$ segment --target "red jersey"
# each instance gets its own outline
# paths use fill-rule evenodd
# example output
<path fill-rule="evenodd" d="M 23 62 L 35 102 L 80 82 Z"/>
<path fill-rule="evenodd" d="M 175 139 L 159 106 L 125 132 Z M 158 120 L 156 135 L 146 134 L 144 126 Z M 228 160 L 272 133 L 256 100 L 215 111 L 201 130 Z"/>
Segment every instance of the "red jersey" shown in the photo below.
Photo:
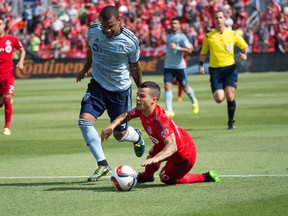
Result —
<path fill-rule="evenodd" d="M 129 114 L 131 118 L 135 118 L 140 117 L 143 126 L 149 137 L 154 144 L 149 153 L 153 156 L 162 150 L 166 146 L 163 140 L 169 136 L 173 133 L 175 134 L 177 146 L 179 151 L 172 156 L 177 162 L 177 160 L 181 161 L 188 156 L 192 154 L 195 149 L 194 143 L 191 136 L 183 129 L 177 126 L 170 117 L 167 116 L 164 109 L 157 104 L 154 110 L 147 118 L 139 111 L 135 109 L 129 110 Z"/>
<path fill-rule="evenodd" d="M 15 36 L 5 35 L 1 38 L 0 39 L 0 76 L 6 74 L 13 73 L 14 67 L 12 59 L 13 55 L 14 49 L 17 49 L 18 50 L 22 48 L 22 44 L 21 43 Z"/>

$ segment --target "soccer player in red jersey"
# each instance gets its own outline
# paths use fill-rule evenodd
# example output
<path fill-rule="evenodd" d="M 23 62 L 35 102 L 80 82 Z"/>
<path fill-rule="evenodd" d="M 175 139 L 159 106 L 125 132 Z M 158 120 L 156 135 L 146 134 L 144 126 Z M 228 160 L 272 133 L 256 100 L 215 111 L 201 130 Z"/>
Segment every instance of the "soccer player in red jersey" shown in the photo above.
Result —
<path fill-rule="evenodd" d="M 13 55 L 15 49 L 20 52 L 20 57 L 16 67 L 23 69 L 24 65 L 23 65 L 26 52 L 21 43 L 15 36 L 5 35 L 5 25 L 4 20 L 0 18 L 0 109 L 4 104 L 5 122 L 3 135 L 11 135 L 10 126 L 12 115 L 12 97 L 14 93 L 14 67 L 12 59 Z"/>
<path fill-rule="evenodd" d="M 138 89 L 136 101 L 137 103 L 136 108 L 124 113 L 119 116 L 109 125 L 105 128 L 103 128 L 101 136 L 102 141 L 106 140 L 112 133 L 115 127 L 131 120 L 132 119 L 139 117 L 145 130 L 149 136 L 154 145 L 152 146 L 146 159 L 141 165 L 146 168 L 144 172 L 138 174 L 137 181 L 141 183 L 154 181 L 154 173 L 160 168 L 161 162 L 167 161 L 166 163 L 160 172 L 160 181 L 166 184 L 184 184 L 200 182 L 219 182 L 219 178 L 215 171 L 210 171 L 206 173 L 198 174 L 188 173 L 194 165 L 196 160 L 197 151 L 192 138 L 187 131 L 177 126 L 170 117 L 166 114 L 164 109 L 156 103 L 158 102 L 160 95 L 160 88 L 158 84 L 151 81 L 146 82 L 142 83 Z"/>

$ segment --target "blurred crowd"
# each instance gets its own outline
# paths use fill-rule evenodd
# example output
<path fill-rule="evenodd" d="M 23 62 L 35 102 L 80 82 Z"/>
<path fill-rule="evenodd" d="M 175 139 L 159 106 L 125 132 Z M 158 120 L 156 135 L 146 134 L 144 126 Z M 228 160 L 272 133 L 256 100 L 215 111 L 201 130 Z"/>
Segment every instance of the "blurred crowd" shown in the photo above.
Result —
<path fill-rule="evenodd" d="M 142 56 L 151 56 L 160 55 L 165 52 L 165 45 L 161 36 L 169 30 L 169 25 L 171 18 L 176 16 L 181 19 L 183 31 L 188 37 L 191 43 L 195 47 L 194 54 L 198 54 L 206 33 L 214 28 L 213 17 L 213 12 L 220 9 L 224 10 L 228 17 L 226 21 L 227 28 L 237 30 L 245 39 L 249 45 L 251 52 L 280 52 L 284 53 L 288 51 L 288 1 L 282 0 L 235 0 L 57 0 L 36 0 L 32 2 L 5 0 L 0 0 L 0 16 L 6 20 L 7 26 L 7 33 L 15 35 L 21 40 L 30 56 L 34 58 L 84 58 L 86 54 L 87 38 L 86 33 L 89 26 L 93 23 L 99 20 L 99 14 L 102 8 L 107 5 L 114 5 L 119 8 L 120 13 L 122 20 L 122 25 L 133 31 L 139 39 L 142 52 Z M 261 3 L 265 2 L 265 8 L 261 10 Z"/>

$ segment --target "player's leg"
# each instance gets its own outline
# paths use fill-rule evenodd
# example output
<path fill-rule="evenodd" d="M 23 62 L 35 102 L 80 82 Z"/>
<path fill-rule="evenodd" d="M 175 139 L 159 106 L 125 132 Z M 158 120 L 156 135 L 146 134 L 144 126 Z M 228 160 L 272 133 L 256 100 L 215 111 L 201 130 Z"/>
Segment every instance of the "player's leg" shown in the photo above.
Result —
<path fill-rule="evenodd" d="M 227 106 L 228 122 L 228 129 L 235 129 L 235 122 L 234 118 L 236 110 L 235 89 L 236 91 L 238 80 L 238 73 L 236 65 L 233 65 L 228 67 L 227 66 L 227 70 L 225 80 L 225 84 L 224 89 L 225 87 L 225 94 L 227 102 Z"/>
<path fill-rule="evenodd" d="M 167 116 L 168 114 L 172 119 L 174 115 L 172 103 L 173 97 L 172 89 L 174 77 L 173 76 L 173 69 L 164 69 L 164 84 L 165 88 L 164 97 L 166 109 Z"/>
<path fill-rule="evenodd" d="M 94 124 L 99 116 L 105 111 L 105 107 L 102 96 L 104 96 L 103 89 L 96 85 L 94 81 L 91 81 L 88 86 L 88 89 L 81 102 L 81 107 L 78 124 L 81 131 L 84 139 L 91 152 L 95 159 L 97 164 L 97 167 L 95 171 L 92 175 L 88 177 L 88 181 L 96 181 L 102 176 L 111 173 L 111 169 L 108 164 L 101 144 L 101 139 L 97 131 L 94 127 Z"/>
<path fill-rule="evenodd" d="M 131 100 L 131 86 L 130 88 L 122 92 L 112 93 L 111 94 L 107 93 L 107 99 L 106 103 L 108 116 L 110 117 L 111 122 L 123 113 L 129 111 L 131 108 L 132 103 Z M 141 133 L 140 129 L 135 129 L 126 123 L 116 127 L 113 132 L 113 134 L 116 140 L 120 142 L 126 141 L 131 142 L 133 142 L 134 151 L 137 157 L 141 157 L 144 154 L 145 150 L 145 143 Z"/>
<path fill-rule="evenodd" d="M 177 79 L 180 84 L 185 92 L 189 98 L 192 104 L 192 109 L 193 113 L 197 114 L 199 111 L 199 106 L 198 101 L 195 95 L 193 88 L 190 86 L 188 86 L 188 80 L 186 70 L 183 69 L 179 70 L 181 69 L 177 70 Z"/>
<path fill-rule="evenodd" d="M 12 97 L 14 93 L 14 81 L 15 79 L 13 75 L 8 75 L 2 80 L 1 84 L 1 92 L 3 92 L 2 101 L 3 101 L 5 118 L 5 122 L 3 134 L 6 135 L 11 135 L 10 127 L 11 125 L 12 115 L 13 111 L 12 102 Z"/>
<path fill-rule="evenodd" d="M 177 85 L 178 91 L 178 96 L 176 100 L 178 102 L 182 102 L 182 97 L 183 89 L 179 82 L 175 79 L 177 78 L 174 78 L 173 84 L 176 85 Z"/>
<path fill-rule="evenodd" d="M 216 172 L 212 171 L 205 173 L 199 174 L 189 173 L 195 162 L 196 158 L 193 156 L 191 157 L 179 162 L 167 161 L 166 165 L 163 167 L 160 173 L 160 181 L 166 184 L 187 184 L 203 182 L 214 182 L 212 181 L 218 182 L 219 180 L 218 176 Z"/>
<path fill-rule="evenodd" d="M 155 164 L 146 166 L 144 172 L 139 172 L 137 176 L 137 182 L 140 183 L 153 182 L 155 178 L 154 177 L 154 173 L 158 170 L 159 170 L 161 163 L 157 163 L 159 164 Z M 148 154 L 147 159 L 152 157 L 153 156 L 149 155 Z"/>
<path fill-rule="evenodd" d="M 220 103 L 224 101 L 225 97 L 224 87 L 223 80 L 223 73 L 221 69 L 222 68 L 211 68 L 211 67 L 209 68 L 210 80 L 211 89 L 213 96 L 213 97 L 216 103 Z"/>

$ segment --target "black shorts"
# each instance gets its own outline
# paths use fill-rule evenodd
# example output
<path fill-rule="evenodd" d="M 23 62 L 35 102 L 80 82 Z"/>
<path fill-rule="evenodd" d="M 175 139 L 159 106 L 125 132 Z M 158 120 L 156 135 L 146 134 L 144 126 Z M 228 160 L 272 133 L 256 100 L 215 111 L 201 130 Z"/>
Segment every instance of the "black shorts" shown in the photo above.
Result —
<path fill-rule="evenodd" d="M 234 87 L 235 89 L 237 88 L 238 76 L 238 72 L 237 68 L 235 64 L 232 64 L 234 65 L 219 68 L 215 68 L 209 67 L 211 89 L 213 93 L 217 90 L 219 89 L 223 89 L 223 90 L 228 86 Z"/>

